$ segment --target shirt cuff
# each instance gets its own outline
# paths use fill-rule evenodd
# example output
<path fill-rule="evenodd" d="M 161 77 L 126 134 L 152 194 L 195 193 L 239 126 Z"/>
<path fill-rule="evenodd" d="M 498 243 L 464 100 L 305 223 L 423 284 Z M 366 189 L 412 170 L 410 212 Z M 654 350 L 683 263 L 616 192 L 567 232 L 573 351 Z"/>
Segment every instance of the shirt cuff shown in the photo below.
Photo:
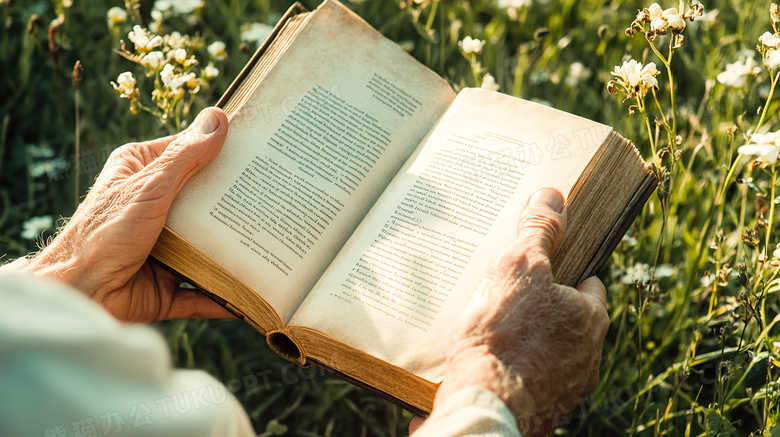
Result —
<path fill-rule="evenodd" d="M 505 404 L 492 392 L 483 388 L 475 387 L 466 387 L 452 394 L 440 404 L 436 408 L 418 431 L 414 433 L 414 437 L 442 436 L 481 436 L 520 437 L 515 418 Z"/>
<path fill-rule="evenodd" d="M 31 267 L 29 261 L 27 257 L 17 258 L 15 261 L 0 266 L 0 274 L 19 273 L 31 273 Z"/>

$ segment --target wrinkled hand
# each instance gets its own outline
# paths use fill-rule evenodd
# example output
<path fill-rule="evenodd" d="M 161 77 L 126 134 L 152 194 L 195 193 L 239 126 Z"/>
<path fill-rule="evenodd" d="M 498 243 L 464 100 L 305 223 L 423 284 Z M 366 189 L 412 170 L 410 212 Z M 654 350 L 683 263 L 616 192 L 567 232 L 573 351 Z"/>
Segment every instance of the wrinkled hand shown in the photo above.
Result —
<path fill-rule="evenodd" d="M 549 257 L 563 239 L 566 223 L 562 197 L 557 191 L 546 189 L 534 194 L 521 219 L 518 239 L 499 257 L 497 262 L 488 272 L 474 297 L 454 340 L 454 347 L 448 361 L 446 375 L 438 391 L 434 407 L 460 388 L 479 385 L 494 392 L 514 413 L 523 436 L 548 435 L 558 421 L 582 398 L 597 387 L 601 349 L 609 324 L 604 285 L 596 278 L 589 278 L 576 289 L 554 284 Z"/>
<path fill-rule="evenodd" d="M 115 150 L 82 204 L 52 243 L 31 259 L 34 274 L 66 282 L 86 294 L 119 319 L 134 322 L 147 322 L 166 319 L 231 317 L 229 313 L 200 292 L 177 288 L 182 279 L 149 259 L 149 254 L 164 225 L 172 200 L 189 178 L 213 159 L 221 149 L 228 131 L 228 122 L 223 112 L 215 108 L 208 108 L 201 113 L 190 128 L 179 134 L 143 143 L 125 145 Z"/>

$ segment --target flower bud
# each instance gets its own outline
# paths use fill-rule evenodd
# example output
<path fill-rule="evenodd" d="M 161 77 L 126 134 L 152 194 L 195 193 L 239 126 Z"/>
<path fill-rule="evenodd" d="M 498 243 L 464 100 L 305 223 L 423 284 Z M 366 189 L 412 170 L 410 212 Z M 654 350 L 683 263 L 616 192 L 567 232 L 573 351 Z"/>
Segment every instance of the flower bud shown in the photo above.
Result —
<path fill-rule="evenodd" d="M 73 84 L 75 89 L 79 90 L 81 87 L 81 82 L 83 74 L 84 69 L 82 63 L 78 59 L 74 66 L 72 74 L 72 78 Z"/>

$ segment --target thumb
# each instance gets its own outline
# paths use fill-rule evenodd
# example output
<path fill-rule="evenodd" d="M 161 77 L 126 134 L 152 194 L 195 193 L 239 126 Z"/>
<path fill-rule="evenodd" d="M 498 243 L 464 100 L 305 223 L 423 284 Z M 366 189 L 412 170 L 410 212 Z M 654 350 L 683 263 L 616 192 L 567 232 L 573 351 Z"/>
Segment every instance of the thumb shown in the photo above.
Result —
<path fill-rule="evenodd" d="M 410 422 L 408 427 L 410 436 L 420 428 L 424 424 L 425 420 L 424 418 L 417 416 L 415 416 Z"/>
<path fill-rule="evenodd" d="M 549 188 L 545 188 L 538 191 L 530 198 L 527 206 L 521 217 L 518 227 L 518 239 L 524 246 L 539 249 L 547 258 L 556 249 L 563 239 L 566 228 L 566 213 L 564 209 L 564 197 L 559 191 Z"/>
<path fill-rule="evenodd" d="M 228 121 L 223 111 L 219 108 L 211 107 L 203 110 L 189 127 L 181 133 L 167 146 L 163 152 L 147 170 L 151 173 L 162 172 L 173 184 L 174 189 L 173 196 L 177 193 L 189 178 L 213 160 L 222 148 L 228 131 Z"/>

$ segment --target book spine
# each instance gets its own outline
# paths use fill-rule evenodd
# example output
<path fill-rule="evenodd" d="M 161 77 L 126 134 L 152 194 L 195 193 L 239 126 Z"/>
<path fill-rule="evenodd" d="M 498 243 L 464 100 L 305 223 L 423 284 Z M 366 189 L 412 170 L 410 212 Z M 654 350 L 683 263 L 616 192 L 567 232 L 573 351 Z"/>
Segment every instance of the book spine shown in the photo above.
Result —
<path fill-rule="evenodd" d="M 281 357 L 287 360 L 303 366 L 307 359 L 303 346 L 298 339 L 287 330 L 282 329 L 268 332 L 266 335 L 266 340 L 271 350 Z"/>
<path fill-rule="evenodd" d="M 282 30 L 289 19 L 297 15 L 308 11 L 300 3 L 296 2 L 291 6 L 277 24 L 261 46 L 257 50 L 239 74 L 234 80 L 219 100 L 215 106 L 224 109 L 224 107 L 243 81 L 251 72 L 254 66 L 262 57 L 268 48 Z"/>

